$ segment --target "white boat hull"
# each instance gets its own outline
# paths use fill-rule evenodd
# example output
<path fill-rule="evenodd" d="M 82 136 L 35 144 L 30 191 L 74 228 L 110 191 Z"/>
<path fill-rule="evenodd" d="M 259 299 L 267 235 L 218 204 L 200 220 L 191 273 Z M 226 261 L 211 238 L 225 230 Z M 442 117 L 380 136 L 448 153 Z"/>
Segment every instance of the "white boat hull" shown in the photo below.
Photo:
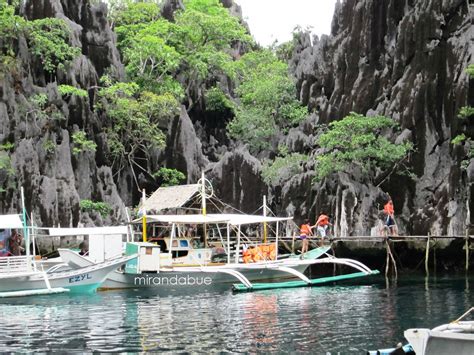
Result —
<path fill-rule="evenodd" d="M 100 288 L 105 289 L 148 288 L 152 289 L 157 288 L 167 289 L 182 288 L 202 289 L 211 287 L 228 286 L 239 281 L 235 276 L 220 271 L 223 269 L 233 270 L 242 274 L 250 281 L 266 281 L 290 279 L 296 277 L 286 272 L 270 267 L 279 265 L 283 266 L 288 264 L 289 258 L 284 261 L 280 261 L 257 264 L 230 264 L 221 266 L 195 267 L 177 267 L 164 269 L 157 273 L 151 273 L 129 274 L 119 271 L 111 272 Z M 62 259 L 72 267 L 84 267 L 89 265 L 93 265 L 93 262 L 68 249 L 59 249 Z M 299 272 L 303 273 L 309 266 L 309 264 L 291 265 L 289 267 Z"/>
<path fill-rule="evenodd" d="M 104 263 L 93 265 L 78 269 L 48 274 L 41 272 L 33 272 L 28 274 L 10 275 L 5 275 L 0 278 L 0 292 L 6 292 L 32 290 L 38 290 L 48 288 L 64 288 L 68 289 L 72 292 L 93 292 L 104 282 L 110 272 L 111 272 L 127 262 L 134 257 L 122 257 Z"/>
<path fill-rule="evenodd" d="M 186 288 L 200 289 L 214 287 L 226 287 L 239 281 L 235 276 L 221 272 L 216 269 L 214 272 L 210 271 L 205 272 L 201 271 L 197 268 L 193 271 L 180 271 L 179 268 L 167 271 L 161 271 L 157 273 L 128 274 L 120 272 L 111 273 L 100 289 L 140 288 L 159 288 L 163 289 Z M 245 269 L 237 267 L 231 269 L 237 271 L 243 275 L 251 282 L 258 281 L 264 281 L 281 280 L 293 278 L 295 277 L 287 272 L 271 269 Z M 309 265 L 300 265 L 292 268 L 300 272 L 304 272 Z"/>
<path fill-rule="evenodd" d="M 446 354 L 467 355 L 474 355 L 474 333 L 456 333 L 443 331 L 439 331 L 421 328 L 422 329 L 409 329 L 404 332 L 404 336 L 412 346 L 417 355 L 442 355 Z"/>

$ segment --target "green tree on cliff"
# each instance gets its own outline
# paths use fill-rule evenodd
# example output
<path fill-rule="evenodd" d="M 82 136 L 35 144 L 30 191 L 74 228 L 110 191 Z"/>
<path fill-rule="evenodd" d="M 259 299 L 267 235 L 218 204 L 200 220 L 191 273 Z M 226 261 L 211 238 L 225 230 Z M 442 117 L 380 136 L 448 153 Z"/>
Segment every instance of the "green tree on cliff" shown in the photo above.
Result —
<path fill-rule="evenodd" d="M 19 6 L 20 1 L 12 1 L 0 0 L 0 45 L 1 63 L 3 63 L 3 69 L 11 70 L 12 68 L 4 64 L 10 63 L 16 55 L 15 50 L 15 44 L 21 36 L 25 37 L 32 53 L 40 59 L 46 72 L 52 73 L 58 68 L 63 68 L 66 63 L 71 61 L 80 54 L 80 49 L 69 44 L 69 39 L 71 32 L 70 28 L 64 20 L 57 18 L 47 18 L 32 20 L 27 20 L 17 14 L 17 9 Z"/>
<path fill-rule="evenodd" d="M 345 172 L 350 173 L 359 168 L 364 176 L 373 181 L 378 173 L 384 173 L 406 159 L 413 146 L 411 142 L 406 142 L 399 144 L 392 143 L 384 134 L 398 125 L 392 119 L 382 116 L 368 117 L 353 112 L 339 121 L 335 121 L 330 123 L 327 131 L 318 138 L 317 143 L 325 152 L 316 157 L 316 178 L 321 179 L 335 172 Z"/>
<path fill-rule="evenodd" d="M 239 84 L 236 90 L 241 103 L 236 110 L 236 116 L 228 126 L 229 134 L 233 137 L 249 144 L 252 150 L 257 150 L 271 147 L 271 138 L 281 129 L 285 129 L 302 121 L 307 115 L 307 109 L 296 98 L 296 89 L 294 81 L 290 78 L 287 64 L 281 61 L 268 49 L 246 53 L 235 65 Z"/>
<path fill-rule="evenodd" d="M 184 0 L 185 9 L 178 11 L 175 15 L 175 22 L 171 22 L 163 18 L 159 18 L 159 7 L 155 4 L 132 3 L 126 6 L 116 18 L 116 30 L 118 34 L 119 46 L 122 50 L 127 71 L 131 78 L 141 86 L 156 93 L 170 92 L 179 99 L 192 96 L 190 90 L 192 85 L 204 80 L 210 75 L 222 74 L 233 76 L 233 60 L 230 50 L 234 41 L 251 42 L 251 37 L 247 35 L 246 30 L 217 0 Z M 182 88 L 176 79 L 178 74 L 181 78 Z M 148 9 L 139 13 L 138 7 Z"/>
<path fill-rule="evenodd" d="M 467 153 L 465 154 L 465 158 L 461 162 L 461 168 L 465 170 L 468 166 L 470 162 L 474 157 L 474 143 L 472 138 L 465 135 L 465 133 L 460 133 L 451 140 L 451 142 L 454 146 L 458 146 L 465 145 L 467 148 Z M 460 109 L 460 111 L 458 115 L 459 119 L 464 120 L 472 119 L 474 116 L 474 107 L 469 106 L 465 106 Z M 470 78 L 474 78 L 474 64 L 470 64 L 466 70 Z"/>
<path fill-rule="evenodd" d="M 133 82 L 125 83 L 113 83 L 107 78 L 103 78 L 104 86 L 99 92 L 99 97 L 104 101 L 102 105 L 110 122 L 107 135 L 110 156 L 116 171 L 120 172 L 125 166 L 129 166 L 137 183 L 136 170 L 140 170 L 151 175 L 150 170 L 146 165 L 140 163 L 139 158 L 145 157 L 148 163 L 150 156 L 150 148 L 161 148 L 165 146 L 165 136 L 160 127 L 171 117 L 175 116 L 178 112 L 176 100 L 171 94 L 167 93 L 159 95 L 149 91 L 143 91 L 138 84 Z"/>

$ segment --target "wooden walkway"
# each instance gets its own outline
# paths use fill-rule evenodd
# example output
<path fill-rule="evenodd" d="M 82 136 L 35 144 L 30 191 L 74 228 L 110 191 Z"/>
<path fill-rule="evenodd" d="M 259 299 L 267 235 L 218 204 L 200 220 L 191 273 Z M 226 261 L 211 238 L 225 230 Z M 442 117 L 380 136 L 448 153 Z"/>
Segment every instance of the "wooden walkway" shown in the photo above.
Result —
<path fill-rule="evenodd" d="M 358 236 L 336 237 L 329 237 L 325 239 L 326 244 L 328 242 L 332 245 L 339 242 L 346 243 L 365 243 L 373 245 L 376 243 L 384 243 L 386 250 L 386 264 L 385 275 L 388 276 L 391 269 L 396 278 L 398 274 L 396 262 L 392 251 L 393 243 L 402 242 L 412 242 L 425 243 L 425 270 L 426 274 L 429 274 L 429 262 L 430 250 L 436 246 L 436 242 L 442 240 L 450 241 L 455 240 L 464 240 L 465 260 L 465 268 L 466 272 L 469 270 L 471 242 L 474 238 L 474 235 L 470 235 L 466 233 L 466 235 L 454 235 L 452 236 L 446 235 L 407 236 L 392 236 L 388 237 L 384 236 Z M 279 238 L 286 246 L 286 242 L 291 242 L 291 249 L 293 253 L 295 250 L 295 242 L 299 240 L 299 236 Z M 321 240 L 319 237 L 313 237 L 309 240 L 316 243 Z"/>

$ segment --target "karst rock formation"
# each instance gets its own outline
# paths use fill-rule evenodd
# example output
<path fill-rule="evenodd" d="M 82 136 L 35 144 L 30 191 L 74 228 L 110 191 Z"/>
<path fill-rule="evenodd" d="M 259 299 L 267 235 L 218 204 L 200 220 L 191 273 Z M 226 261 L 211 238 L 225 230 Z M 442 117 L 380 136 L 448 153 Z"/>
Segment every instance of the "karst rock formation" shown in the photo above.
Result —
<path fill-rule="evenodd" d="M 464 70 L 474 61 L 474 10 L 467 0 L 346 0 L 337 3 L 330 35 L 317 38 L 303 33 L 298 36 L 289 62 L 300 100 L 308 107 L 310 114 L 307 120 L 279 138 L 294 151 L 313 152 L 319 125 L 340 119 L 352 111 L 366 115 L 381 114 L 395 119 L 401 128 L 394 140 L 412 140 L 416 149 L 408 161 L 413 172 L 408 175 L 392 175 L 377 187 L 360 182 L 356 176 L 342 173 L 318 183 L 314 182 L 311 162 L 303 173 L 293 176 L 281 186 L 267 186 L 261 178 L 262 156 L 252 156 L 245 146 L 226 137 L 225 121 L 205 120 L 205 112 L 188 111 L 183 107 L 180 114 L 167 126 L 167 149 L 154 151 L 151 166 L 158 167 L 164 164 L 185 172 L 188 182 L 196 182 L 203 170 L 213 182 L 216 192 L 222 200 L 246 212 L 254 212 L 261 203 L 263 195 L 267 195 L 276 213 L 294 215 L 297 222 L 304 217 L 314 218 L 323 210 L 331 214 L 337 235 L 368 235 L 373 231 L 387 194 L 393 198 L 401 232 L 409 234 L 461 235 L 472 222 L 474 163 L 462 170 L 460 162 L 467 157 L 468 144 L 454 146 L 450 141 L 462 131 L 472 136 L 472 123 L 458 119 L 459 108 L 474 104 L 474 82 Z M 124 69 L 108 19 L 106 5 L 86 0 L 27 0 L 20 12 L 29 19 L 56 17 L 66 20 L 73 32 L 72 43 L 81 48 L 81 55 L 53 78 L 43 70 L 38 60 L 29 52 L 25 40 L 19 39 L 18 48 L 21 70 L 8 72 L 0 78 L 0 142 L 15 142 L 14 148 L 9 153 L 15 177 L 0 175 L 0 182 L 5 186 L 13 186 L 1 193 L 0 209 L 5 213 L 16 213 L 20 207 L 18 187 L 24 186 L 28 211 L 33 213 L 37 224 L 69 226 L 115 223 L 126 220 L 124 206 L 136 206 L 140 195 L 130 171 L 114 172 L 105 156 L 107 119 L 95 110 L 96 90 L 100 76 L 112 68 L 118 77 L 124 77 Z M 36 116 L 27 98 L 36 93 L 45 93 L 64 119 L 48 119 Z M 79 129 L 87 131 L 97 145 L 97 151 L 72 154 L 71 134 Z M 78 203 L 84 199 L 106 202 L 114 208 L 110 218 L 81 211 Z M 89 98 L 61 97 L 57 90 L 58 83 L 88 88 Z M 184 6 L 181 1 L 166 1 L 162 15 L 172 20 L 174 11 Z M 221 1 L 235 16 L 241 16 L 241 9 L 230 0 Z M 45 148 L 47 139 L 55 143 L 54 151 Z"/>

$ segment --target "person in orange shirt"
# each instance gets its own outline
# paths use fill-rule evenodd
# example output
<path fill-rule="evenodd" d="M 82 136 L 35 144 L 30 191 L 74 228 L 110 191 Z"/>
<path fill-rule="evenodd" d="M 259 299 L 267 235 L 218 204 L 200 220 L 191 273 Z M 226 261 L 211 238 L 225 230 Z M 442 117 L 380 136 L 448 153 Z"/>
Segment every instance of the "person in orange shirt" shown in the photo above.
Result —
<path fill-rule="evenodd" d="M 393 203 L 391 199 L 389 199 L 387 203 L 384 205 L 385 223 L 386 228 L 390 231 L 390 235 L 395 236 L 398 234 L 394 218 L 394 207 Z"/>
<path fill-rule="evenodd" d="M 329 225 L 332 225 L 329 222 L 329 216 L 324 213 L 322 213 L 318 218 L 318 219 L 315 225 L 317 228 L 317 235 L 319 235 L 322 239 L 323 241 L 326 237 L 327 233 L 327 229 Z"/>
<path fill-rule="evenodd" d="M 308 219 L 305 219 L 304 223 L 301 225 L 300 230 L 300 238 L 302 241 L 302 248 L 301 253 L 302 255 L 308 251 L 309 241 L 308 237 L 309 238 L 312 234 L 312 226 L 310 226 L 309 221 Z"/>

